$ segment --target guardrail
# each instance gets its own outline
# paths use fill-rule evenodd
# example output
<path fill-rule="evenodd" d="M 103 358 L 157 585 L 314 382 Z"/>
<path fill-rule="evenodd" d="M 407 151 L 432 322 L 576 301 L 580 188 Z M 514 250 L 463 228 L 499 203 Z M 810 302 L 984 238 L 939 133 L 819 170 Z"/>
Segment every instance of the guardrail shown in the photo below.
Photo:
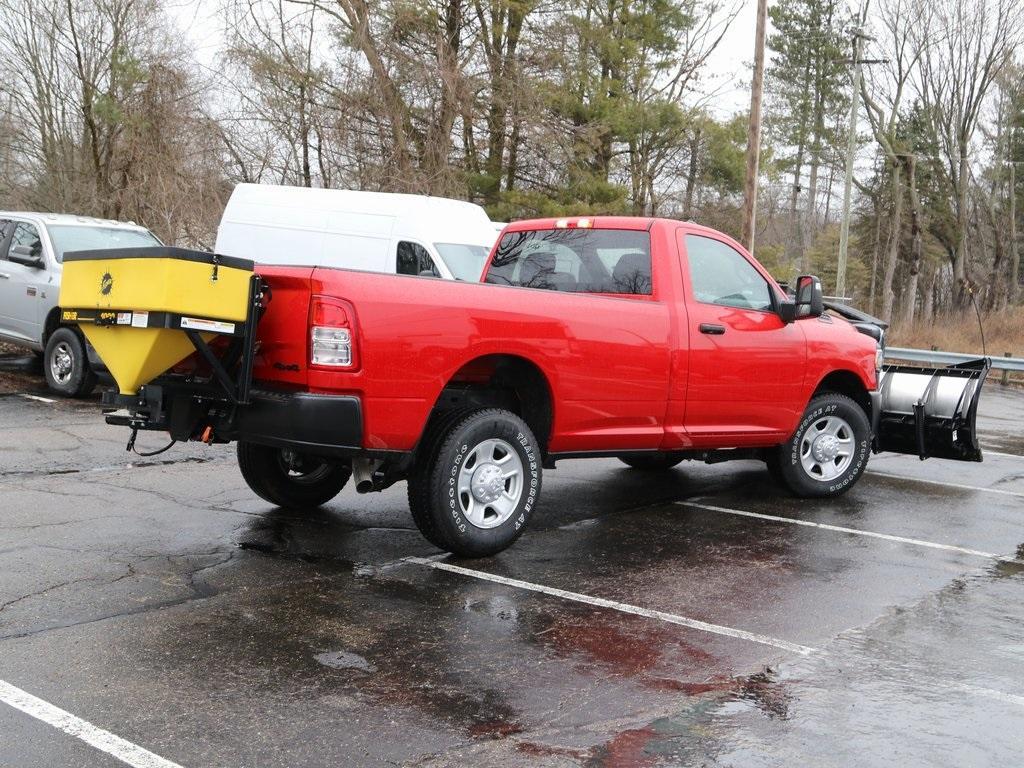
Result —
<path fill-rule="evenodd" d="M 945 365 L 960 363 L 978 359 L 981 355 L 929 350 L 891 347 L 887 347 L 884 352 L 885 361 L 897 360 Z M 1007 372 L 1011 371 L 1024 372 L 1024 358 L 990 356 L 993 369 Z M 1005 373 L 1003 379 L 1007 379 Z"/>

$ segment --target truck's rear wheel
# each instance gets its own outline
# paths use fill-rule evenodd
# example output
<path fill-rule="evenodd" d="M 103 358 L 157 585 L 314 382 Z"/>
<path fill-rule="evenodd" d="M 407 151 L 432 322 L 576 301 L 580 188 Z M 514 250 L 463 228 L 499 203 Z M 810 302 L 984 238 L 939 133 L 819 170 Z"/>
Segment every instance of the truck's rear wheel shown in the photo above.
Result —
<path fill-rule="evenodd" d="M 871 438 L 870 424 L 864 411 L 851 398 L 835 393 L 824 393 L 813 398 L 792 438 L 769 453 L 767 459 L 771 473 L 797 495 L 804 497 L 828 497 L 841 495 L 850 489 L 862 475 L 868 461 Z"/>
<path fill-rule="evenodd" d="M 677 452 L 649 452 L 643 453 L 622 454 L 617 457 L 621 462 L 634 469 L 646 472 L 656 472 L 665 471 L 676 466 L 684 460 L 685 456 Z"/>
<path fill-rule="evenodd" d="M 75 330 L 65 327 L 60 327 L 53 332 L 47 341 L 43 356 L 43 366 L 45 378 L 49 389 L 58 394 L 68 397 L 84 397 L 91 393 L 96 384 L 96 376 L 89 364 L 84 341 Z"/>
<path fill-rule="evenodd" d="M 244 479 L 252 491 L 265 500 L 278 506 L 295 509 L 316 507 L 325 504 L 336 496 L 346 484 L 351 474 L 351 464 L 307 455 L 290 450 L 258 445 L 241 441 L 237 445 L 238 464 Z"/>
<path fill-rule="evenodd" d="M 529 427 L 516 415 L 502 409 L 484 409 L 461 414 L 456 418 L 440 419 L 426 434 L 413 472 L 409 479 L 409 505 L 415 522 L 425 537 L 437 547 L 463 557 L 483 557 L 495 554 L 510 546 L 523 532 L 535 508 L 541 489 L 541 460 L 536 441 Z"/>

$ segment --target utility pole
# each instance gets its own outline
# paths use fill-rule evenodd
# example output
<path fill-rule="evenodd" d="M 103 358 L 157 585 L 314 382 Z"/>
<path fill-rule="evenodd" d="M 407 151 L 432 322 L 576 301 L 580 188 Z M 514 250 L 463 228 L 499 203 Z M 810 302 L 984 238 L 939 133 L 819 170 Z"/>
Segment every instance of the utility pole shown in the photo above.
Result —
<path fill-rule="evenodd" d="M 1016 303 L 1019 292 L 1019 276 L 1020 258 L 1017 241 L 1016 216 L 1015 173 L 1016 163 L 1010 162 L 1010 176 L 1009 197 L 1010 219 L 1009 225 L 1010 233 L 1011 265 L 1011 276 L 1009 290 L 1009 301 L 1011 305 Z"/>
<path fill-rule="evenodd" d="M 853 30 L 853 57 L 852 61 L 854 68 L 848 143 L 845 164 L 845 180 L 835 292 L 838 297 L 844 297 L 846 289 L 846 278 L 853 169 L 856 144 L 857 123 L 861 82 L 861 41 L 864 36 L 862 28 L 866 21 L 869 0 L 865 0 L 861 10 L 859 26 Z"/>
<path fill-rule="evenodd" d="M 758 0 L 755 40 L 755 50 L 746 160 L 746 173 L 744 199 L 744 219 L 742 241 L 744 246 L 752 253 L 754 249 L 760 147 L 761 141 L 761 107 L 763 88 L 766 30 L 767 20 L 767 0 Z"/>

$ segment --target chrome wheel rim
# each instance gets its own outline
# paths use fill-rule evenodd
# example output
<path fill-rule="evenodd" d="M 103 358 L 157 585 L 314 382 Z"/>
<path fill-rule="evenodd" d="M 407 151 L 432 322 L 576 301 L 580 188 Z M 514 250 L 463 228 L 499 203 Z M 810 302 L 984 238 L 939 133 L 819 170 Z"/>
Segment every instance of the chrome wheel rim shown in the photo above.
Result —
<path fill-rule="evenodd" d="M 810 478 L 821 481 L 831 481 L 843 474 L 851 464 L 854 455 L 855 439 L 853 430 L 847 421 L 835 415 L 821 418 L 810 425 L 801 438 L 800 449 L 800 458 L 803 469 Z"/>
<path fill-rule="evenodd" d="M 53 378 L 58 384 L 66 384 L 71 379 L 74 369 L 74 358 L 70 346 L 67 342 L 61 341 L 55 347 L 51 356 L 50 363 L 50 371 Z"/>
<path fill-rule="evenodd" d="M 511 444 L 501 439 L 488 439 L 478 444 L 466 454 L 458 475 L 457 496 L 463 517 L 477 528 L 488 529 L 500 526 L 510 518 L 517 508 L 524 489 L 524 466 L 518 454 Z"/>

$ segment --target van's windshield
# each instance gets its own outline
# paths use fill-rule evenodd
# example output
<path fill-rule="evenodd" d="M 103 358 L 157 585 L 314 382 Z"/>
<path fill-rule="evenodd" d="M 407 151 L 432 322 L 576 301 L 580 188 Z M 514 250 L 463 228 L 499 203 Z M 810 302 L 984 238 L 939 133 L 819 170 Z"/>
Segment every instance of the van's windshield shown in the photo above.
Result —
<path fill-rule="evenodd" d="M 434 243 L 435 247 L 451 273 L 456 279 L 475 282 L 479 281 L 491 249 L 479 245 L 448 243 Z"/>
<path fill-rule="evenodd" d="M 62 262 L 65 252 L 84 250 L 160 246 L 160 241 L 147 230 L 83 225 L 46 225 L 54 250 L 54 254 L 58 262 Z"/>

